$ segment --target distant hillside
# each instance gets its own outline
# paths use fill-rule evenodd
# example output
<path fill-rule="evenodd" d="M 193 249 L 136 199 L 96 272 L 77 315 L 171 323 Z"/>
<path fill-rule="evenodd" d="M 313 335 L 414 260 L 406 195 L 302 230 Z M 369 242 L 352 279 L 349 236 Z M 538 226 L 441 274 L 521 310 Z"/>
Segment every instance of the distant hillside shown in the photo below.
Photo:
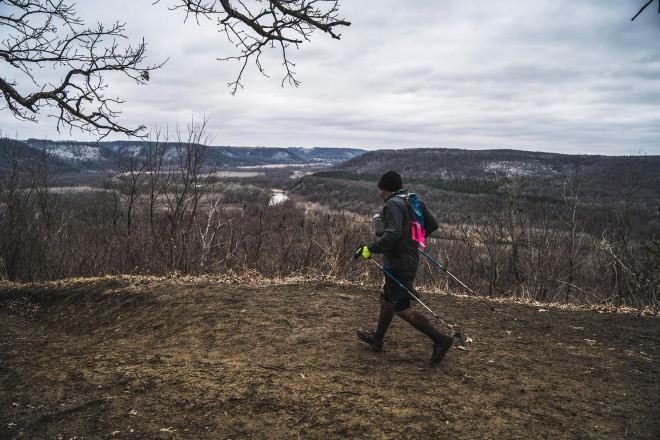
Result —
<path fill-rule="evenodd" d="M 142 141 L 83 142 L 65 141 L 54 141 L 31 139 L 24 141 L 17 141 L 4 139 L 3 142 L 12 142 L 20 152 L 27 154 L 40 154 L 44 148 L 49 153 L 53 170 L 59 172 L 94 171 L 107 171 L 115 168 L 120 156 L 127 153 L 131 155 L 140 153 Z M 364 153 L 364 150 L 356 149 L 322 148 L 287 148 L 253 147 L 209 146 L 208 153 L 208 164 L 217 164 L 225 168 L 248 166 L 289 165 L 299 164 L 322 165 L 331 166 Z M 0 154 L 0 172 L 7 169 L 7 158 Z M 173 147 L 169 153 L 169 158 L 173 160 L 175 153 Z M 175 143 L 169 143 L 171 147 L 177 146 Z"/>
<path fill-rule="evenodd" d="M 397 170 L 410 183 L 420 183 L 439 188 L 461 192 L 491 193 L 504 188 L 514 182 L 524 182 L 532 193 L 544 193 L 538 187 L 551 188 L 556 196 L 557 189 L 563 186 L 568 176 L 574 176 L 577 168 L 579 178 L 592 196 L 604 195 L 609 192 L 620 190 L 625 181 L 645 190 L 652 199 L 660 199 L 660 156 L 621 156 L 575 155 L 509 150 L 468 150 L 439 148 L 433 149 L 382 150 L 368 152 L 334 166 L 330 172 L 318 173 L 324 177 L 333 177 L 354 180 L 376 180 L 379 175 L 390 169 Z"/>
<path fill-rule="evenodd" d="M 404 175 L 423 178 L 462 179 L 466 178 L 493 179 L 530 177 L 551 179 L 563 178 L 567 172 L 573 172 L 578 164 L 585 177 L 613 170 L 621 160 L 623 156 L 576 155 L 510 150 L 470 150 L 437 148 L 439 149 L 416 149 L 372 151 L 346 161 L 334 169 L 354 171 L 358 173 L 370 173 L 379 174 L 390 169 L 397 169 Z M 647 161 L 651 169 L 660 170 L 660 156 L 643 156 Z"/>
<path fill-rule="evenodd" d="M 344 162 L 365 153 L 365 150 L 346 148 L 288 148 L 288 150 L 297 154 L 297 155 L 306 159 L 310 162 L 317 163 L 325 163 L 332 164 Z"/>

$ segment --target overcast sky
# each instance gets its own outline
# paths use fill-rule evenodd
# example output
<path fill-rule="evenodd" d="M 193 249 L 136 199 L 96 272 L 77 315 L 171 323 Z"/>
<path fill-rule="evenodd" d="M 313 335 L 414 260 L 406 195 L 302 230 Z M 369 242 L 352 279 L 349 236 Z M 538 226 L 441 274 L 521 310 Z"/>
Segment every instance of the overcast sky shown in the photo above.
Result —
<path fill-rule="evenodd" d="M 280 86 L 284 75 L 278 50 L 271 51 L 261 60 L 270 78 L 262 77 L 251 64 L 243 82 L 245 87 L 232 97 L 227 84 L 235 79 L 241 65 L 216 59 L 236 54 L 211 21 L 183 24 L 183 13 L 166 9 L 171 0 L 152 5 L 152 0 L 115 0 L 106 2 L 78 1 L 77 9 L 87 23 L 123 21 L 130 36 L 146 38 L 151 64 L 170 59 L 162 69 L 154 72 L 147 86 L 139 86 L 118 76 L 108 76 L 109 95 L 123 98 L 121 122 L 126 125 L 172 130 L 208 116 L 212 144 L 237 146 L 390 148 L 439 147 L 478 149 L 504 148 L 565 153 L 602 154 L 660 154 L 660 15 L 655 3 L 632 23 L 630 19 L 647 0 L 552 0 L 540 2 L 525 0 L 472 1 L 462 0 L 342 0 L 341 16 L 353 24 L 341 30 L 340 42 L 317 32 L 310 43 L 290 52 L 301 86 Z M 42 118 L 38 124 L 17 121 L 5 110 L 1 110 L 0 122 L 4 135 L 21 138 L 95 140 L 77 131 L 57 133 L 54 119 Z M 8 75 L 3 62 L 2 75 Z"/>

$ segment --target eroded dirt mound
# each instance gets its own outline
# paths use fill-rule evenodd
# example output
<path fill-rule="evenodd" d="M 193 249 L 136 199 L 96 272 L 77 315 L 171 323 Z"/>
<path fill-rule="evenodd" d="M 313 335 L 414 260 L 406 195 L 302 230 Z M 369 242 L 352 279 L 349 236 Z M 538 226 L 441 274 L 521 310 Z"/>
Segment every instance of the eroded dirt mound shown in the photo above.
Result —
<path fill-rule="evenodd" d="M 386 338 L 384 352 L 374 353 L 354 336 L 357 328 L 373 329 L 378 312 L 376 289 L 332 283 L 254 284 L 119 277 L 25 286 L 0 284 L 0 439 L 83 439 L 356 438 L 410 438 L 496 439 L 562 438 L 601 439 L 613 438 L 660 439 L 660 320 L 653 316 L 568 310 L 520 304 L 497 304 L 494 313 L 476 299 L 426 293 L 422 299 L 447 322 L 461 326 L 467 350 L 454 347 L 440 365 L 430 365 L 431 343 L 402 320 L 395 319 Z"/>

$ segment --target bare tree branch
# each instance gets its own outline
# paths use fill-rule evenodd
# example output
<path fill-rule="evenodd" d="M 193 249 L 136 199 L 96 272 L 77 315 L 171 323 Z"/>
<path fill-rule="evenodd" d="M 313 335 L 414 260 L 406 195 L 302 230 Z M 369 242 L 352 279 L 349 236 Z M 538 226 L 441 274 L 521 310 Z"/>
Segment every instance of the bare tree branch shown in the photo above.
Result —
<path fill-rule="evenodd" d="M 58 132 L 64 127 L 75 128 L 104 137 L 111 133 L 123 133 L 129 136 L 138 136 L 144 127 L 128 128 L 117 122 L 121 112 L 115 109 L 123 103 L 121 99 L 106 96 L 107 86 L 105 80 L 110 72 L 120 72 L 142 85 L 149 80 L 151 71 L 160 68 L 164 64 L 146 65 L 146 44 L 144 40 L 135 46 L 120 47 L 118 41 L 126 39 L 124 24 L 116 22 L 108 28 L 100 24 L 93 28 L 85 28 L 84 22 L 76 14 L 73 4 L 66 4 L 64 0 L 5 0 L 0 15 L 0 27 L 3 36 L 0 42 L 0 62 L 11 68 L 0 76 L 0 90 L 4 99 L 4 106 L 0 106 L 0 110 L 7 109 L 18 119 L 33 121 L 46 109 L 54 109 Z M 242 65 L 235 80 L 229 84 L 232 95 L 242 86 L 241 80 L 249 62 L 253 60 L 259 72 L 267 76 L 260 59 L 264 49 L 280 47 L 285 73 L 282 84 L 300 85 L 293 70 L 295 64 L 289 59 L 288 50 L 309 40 L 315 30 L 320 30 L 335 39 L 341 38 L 337 28 L 351 24 L 338 18 L 339 0 L 175 0 L 171 9 L 183 9 L 188 17 L 215 19 L 221 31 L 237 48 L 239 54 L 218 59 L 240 61 Z M 52 68 L 61 79 L 44 79 L 46 66 Z"/>
<path fill-rule="evenodd" d="M 632 21 L 633 21 L 652 3 L 653 3 L 654 0 L 649 0 L 638 12 L 631 20 Z M 658 7 L 658 12 L 660 15 L 660 2 L 659 0 Z"/>
<path fill-rule="evenodd" d="M 216 19 L 221 32 L 233 43 L 239 51 L 239 55 L 217 58 L 221 61 L 236 60 L 241 61 L 241 67 L 235 81 L 228 84 L 233 95 L 238 89 L 243 87 L 241 80 L 249 61 L 253 60 L 259 72 L 267 76 L 260 60 L 264 48 L 274 48 L 277 44 L 281 51 L 285 74 L 281 85 L 288 83 L 295 86 L 300 85 L 292 69 L 296 65 L 289 60 L 287 52 L 292 46 L 296 48 L 308 40 L 316 29 L 330 35 L 333 39 L 340 39 L 341 35 L 335 30 L 342 26 L 350 26 L 351 23 L 339 18 L 339 0 L 271 0 L 267 1 L 221 0 L 177 0 L 171 9 L 183 9 L 186 13 L 186 21 L 192 14 L 199 24 L 199 18 Z"/>
<path fill-rule="evenodd" d="M 123 133 L 129 136 L 137 136 L 144 127 L 127 128 L 117 122 L 120 112 L 112 108 L 122 103 L 122 99 L 105 97 L 107 86 L 104 79 L 109 72 L 121 72 L 141 85 L 149 79 L 150 71 L 160 68 L 163 64 L 145 66 L 146 44 L 143 40 L 135 47 L 129 46 L 121 50 L 117 40 L 126 39 L 124 25 L 117 22 L 108 28 L 99 23 L 96 28 L 83 28 L 84 23 L 76 14 L 72 5 L 65 4 L 63 0 L 8 0 L 0 18 L 0 28 L 7 31 L 7 36 L 0 44 L 0 60 L 12 67 L 14 74 L 24 76 L 20 82 L 6 74 L 0 77 L 0 87 L 7 107 L 17 119 L 34 121 L 43 108 L 53 108 L 58 110 L 56 117 L 58 131 L 65 126 L 96 134 L 103 138 L 112 132 Z M 56 83 L 38 78 L 38 73 L 45 67 L 49 67 L 62 76 Z M 36 87 L 37 91 L 20 91 Z M 25 86 L 24 82 L 32 83 L 32 87 Z"/>

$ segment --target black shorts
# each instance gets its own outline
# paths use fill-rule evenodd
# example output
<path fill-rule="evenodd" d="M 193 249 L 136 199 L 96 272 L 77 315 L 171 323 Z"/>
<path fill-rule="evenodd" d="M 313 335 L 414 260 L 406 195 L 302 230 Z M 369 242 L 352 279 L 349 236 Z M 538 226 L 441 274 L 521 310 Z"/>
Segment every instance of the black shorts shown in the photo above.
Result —
<path fill-rule="evenodd" d="M 409 293 L 396 282 L 389 275 L 385 274 L 383 286 L 381 293 L 382 296 L 391 303 L 394 311 L 399 312 L 411 307 L 411 300 L 412 298 Z M 407 272 L 399 273 L 388 270 L 389 273 L 414 294 L 417 296 L 416 292 L 413 290 L 414 272 Z"/>

